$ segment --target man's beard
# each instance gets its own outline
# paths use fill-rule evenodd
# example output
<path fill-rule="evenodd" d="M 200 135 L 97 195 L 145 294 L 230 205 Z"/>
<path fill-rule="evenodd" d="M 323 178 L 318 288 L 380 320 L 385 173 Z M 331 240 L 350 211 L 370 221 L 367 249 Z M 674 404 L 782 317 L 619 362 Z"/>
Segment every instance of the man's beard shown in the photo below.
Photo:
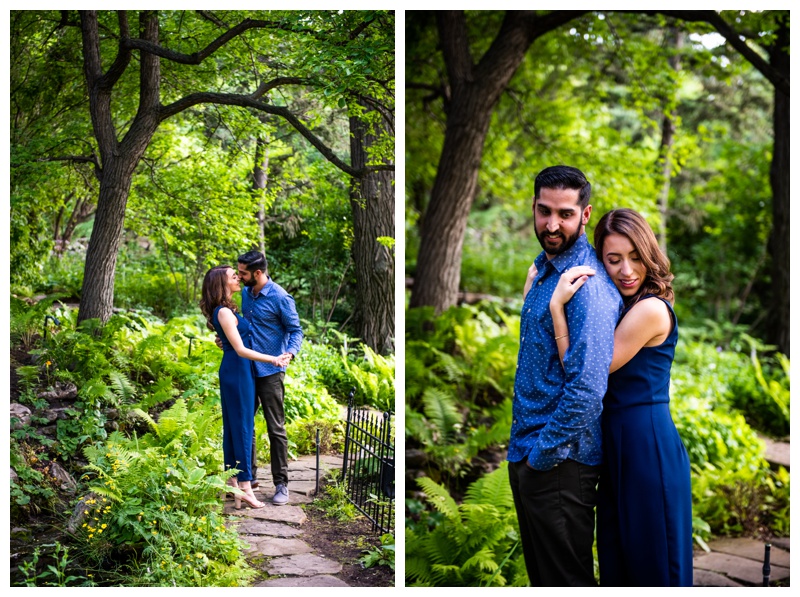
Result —
<path fill-rule="evenodd" d="M 562 232 L 558 234 L 563 238 L 563 242 L 555 248 L 549 249 L 544 237 L 548 234 L 546 230 L 540 234 L 537 230 L 536 235 L 542 247 L 549 256 L 556 256 L 566 251 L 574 245 L 581 233 L 581 227 L 578 227 L 575 233 L 569 237 L 565 237 Z"/>
<path fill-rule="evenodd" d="M 256 281 L 255 277 L 251 277 L 250 279 L 246 281 L 242 280 L 241 281 L 245 287 L 254 287 L 257 283 L 257 279 Z"/>

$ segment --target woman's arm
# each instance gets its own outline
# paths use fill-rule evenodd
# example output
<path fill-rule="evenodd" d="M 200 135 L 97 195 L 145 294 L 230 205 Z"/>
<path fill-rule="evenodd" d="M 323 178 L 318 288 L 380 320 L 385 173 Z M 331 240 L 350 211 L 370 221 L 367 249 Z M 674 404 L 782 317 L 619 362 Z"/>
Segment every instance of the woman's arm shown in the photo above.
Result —
<path fill-rule="evenodd" d="M 549 305 L 554 327 L 554 336 L 562 366 L 565 354 L 570 344 L 569 339 L 569 331 L 564 306 L 584 284 L 590 275 L 595 275 L 595 270 L 587 266 L 576 266 L 566 271 L 560 278 Z"/>
<path fill-rule="evenodd" d="M 236 317 L 230 309 L 226 308 L 221 308 L 218 313 L 218 320 L 229 342 L 239 356 L 252 360 L 272 364 L 281 367 L 287 366 L 290 359 L 286 354 L 278 357 L 263 354 L 245 347 L 238 331 L 238 322 Z"/>

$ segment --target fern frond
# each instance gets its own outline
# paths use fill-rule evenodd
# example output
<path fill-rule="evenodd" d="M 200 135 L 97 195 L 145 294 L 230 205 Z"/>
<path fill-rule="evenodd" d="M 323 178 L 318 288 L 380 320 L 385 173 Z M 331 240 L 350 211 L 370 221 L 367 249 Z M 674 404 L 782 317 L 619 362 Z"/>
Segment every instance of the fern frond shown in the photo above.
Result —
<path fill-rule="evenodd" d="M 508 475 L 508 462 L 505 461 L 500 464 L 499 468 L 489 474 L 484 476 L 473 483 L 469 486 L 466 492 L 464 502 L 466 504 L 479 504 L 484 503 L 491 504 L 497 507 L 509 508 L 514 508 L 513 495 L 511 491 Z"/>
<path fill-rule="evenodd" d="M 445 391 L 438 388 L 430 387 L 424 391 L 422 399 L 424 407 L 424 412 L 426 416 L 437 428 L 445 439 L 453 436 L 455 425 L 462 423 L 462 417 L 457 408 L 455 400 L 452 396 Z"/>
<path fill-rule="evenodd" d="M 130 379 L 122 373 L 118 371 L 111 371 L 109 374 L 110 385 L 117 396 L 120 400 L 126 403 L 131 401 L 135 397 L 136 391 L 134 386 Z"/>
<path fill-rule="evenodd" d="M 455 501 L 444 486 L 438 484 L 428 477 L 421 477 L 416 480 L 421 489 L 425 492 L 427 501 L 446 516 L 453 519 L 458 519 L 459 515 L 458 507 Z"/>

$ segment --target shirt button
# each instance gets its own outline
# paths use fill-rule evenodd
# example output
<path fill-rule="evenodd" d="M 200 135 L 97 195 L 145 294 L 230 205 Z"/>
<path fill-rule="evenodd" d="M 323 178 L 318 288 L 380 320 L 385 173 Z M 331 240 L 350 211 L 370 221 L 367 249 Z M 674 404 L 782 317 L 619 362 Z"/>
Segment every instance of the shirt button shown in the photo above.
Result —
<path fill-rule="evenodd" d="M 542 281 L 540 281 L 536 284 L 539 286 L 543 285 L 542 284 Z"/>

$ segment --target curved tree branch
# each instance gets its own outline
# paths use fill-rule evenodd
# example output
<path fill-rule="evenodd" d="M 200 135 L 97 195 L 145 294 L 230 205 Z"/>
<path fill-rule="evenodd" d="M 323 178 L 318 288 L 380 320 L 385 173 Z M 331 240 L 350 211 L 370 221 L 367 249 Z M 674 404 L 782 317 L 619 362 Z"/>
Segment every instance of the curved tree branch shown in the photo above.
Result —
<path fill-rule="evenodd" d="M 722 18 L 717 11 L 614 11 L 618 12 L 640 12 L 646 14 L 659 14 L 690 22 L 705 22 L 711 25 L 725 38 L 727 42 L 749 62 L 780 91 L 788 97 L 790 88 L 789 78 L 784 76 L 757 53 L 749 47 L 736 30 Z"/>
<path fill-rule="evenodd" d="M 203 92 L 191 94 L 173 103 L 161 108 L 159 118 L 163 120 L 193 106 L 206 103 L 237 106 L 254 109 L 283 118 L 315 147 L 324 157 L 338 168 L 352 177 L 359 178 L 370 172 L 382 170 L 394 170 L 394 165 L 376 165 L 358 169 L 354 168 L 343 161 L 320 139 L 309 129 L 290 111 L 284 107 L 275 106 L 261 102 L 248 95 Z"/>
<path fill-rule="evenodd" d="M 287 26 L 276 21 L 255 20 L 248 18 L 228 30 L 218 37 L 203 49 L 191 54 L 186 54 L 167 49 L 159 44 L 140 39 L 123 39 L 124 46 L 128 49 L 137 49 L 177 63 L 197 65 L 233 39 L 251 29 L 264 28 L 287 29 Z"/>

